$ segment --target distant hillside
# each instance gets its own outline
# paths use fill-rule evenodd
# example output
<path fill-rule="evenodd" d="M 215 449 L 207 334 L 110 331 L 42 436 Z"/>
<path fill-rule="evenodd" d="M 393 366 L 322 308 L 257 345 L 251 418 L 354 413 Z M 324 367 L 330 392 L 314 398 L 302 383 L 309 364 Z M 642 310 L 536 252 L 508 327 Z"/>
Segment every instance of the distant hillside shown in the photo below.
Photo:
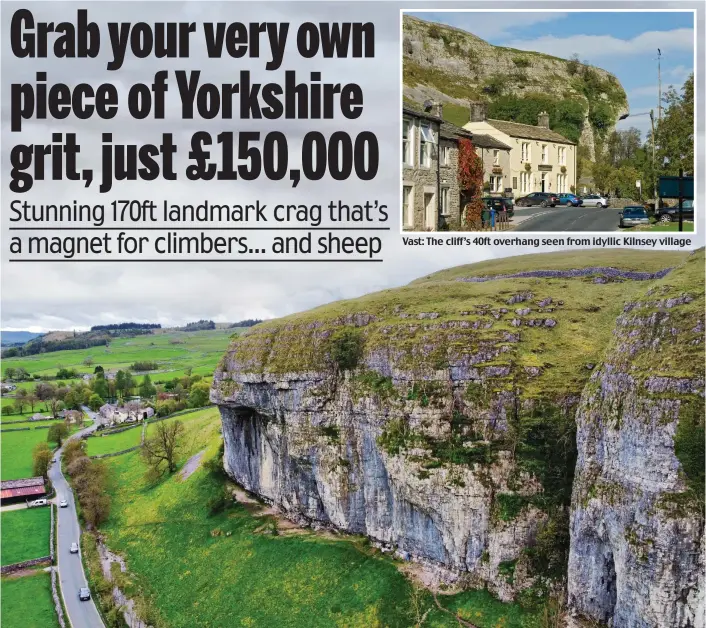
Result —
<path fill-rule="evenodd" d="M 25 331 L 4 331 L 0 331 L 0 341 L 2 346 L 7 346 L 19 344 L 23 344 L 41 335 L 41 334 Z"/>
<path fill-rule="evenodd" d="M 537 114 L 545 109 L 550 115 L 550 128 L 579 144 L 588 158 L 595 159 L 595 149 L 614 128 L 618 117 L 628 111 L 627 97 L 618 79 L 604 70 L 569 59 L 563 59 L 539 53 L 495 46 L 472 34 L 452 27 L 403 16 L 403 78 L 405 99 L 420 104 L 430 98 L 444 103 L 444 118 L 461 126 L 468 121 L 468 101 L 488 101 L 488 117 L 537 125 Z"/>

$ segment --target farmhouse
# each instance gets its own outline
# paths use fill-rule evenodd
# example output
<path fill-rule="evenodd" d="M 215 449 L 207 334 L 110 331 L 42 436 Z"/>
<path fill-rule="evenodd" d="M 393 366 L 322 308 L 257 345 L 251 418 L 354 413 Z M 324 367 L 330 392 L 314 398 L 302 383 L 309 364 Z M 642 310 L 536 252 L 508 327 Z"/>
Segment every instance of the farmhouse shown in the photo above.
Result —
<path fill-rule="evenodd" d="M 0 502 L 2 505 L 24 501 L 30 498 L 38 498 L 46 495 L 46 490 L 43 476 L 14 480 L 2 481 L 0 484 Z"/>
<path fill-rule="evenodd" d="M 104 425 L 120 424 L 130 422 L 138 422 L 150 418 L 154 415 L 154 408 L 147 406 L 142 406 L 137 402 L 129 402 L 122 406 L 107 403 L 100 408 L 96 418 L 98 422 Z"/>

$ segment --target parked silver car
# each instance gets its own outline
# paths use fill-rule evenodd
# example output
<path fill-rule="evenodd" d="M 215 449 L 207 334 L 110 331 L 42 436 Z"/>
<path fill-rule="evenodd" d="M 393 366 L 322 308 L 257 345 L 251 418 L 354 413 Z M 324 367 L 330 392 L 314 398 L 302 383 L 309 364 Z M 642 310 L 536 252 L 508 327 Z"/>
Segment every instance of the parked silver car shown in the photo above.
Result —
<path fill-rule="evenodd" d="M 91 599 L 90 590 L 86 587 L 84 587 L 79 589 L 79 599 L 82 601 L 87 601 Z"/>
<path fill-rule="evenodd" d="M 610 204 L 608 199 L 606 197 L 596 194 L 590 194 L 582 197 L 584 207 L 590 207 L 594 206 L 596 207 L 607 208 Z"/>

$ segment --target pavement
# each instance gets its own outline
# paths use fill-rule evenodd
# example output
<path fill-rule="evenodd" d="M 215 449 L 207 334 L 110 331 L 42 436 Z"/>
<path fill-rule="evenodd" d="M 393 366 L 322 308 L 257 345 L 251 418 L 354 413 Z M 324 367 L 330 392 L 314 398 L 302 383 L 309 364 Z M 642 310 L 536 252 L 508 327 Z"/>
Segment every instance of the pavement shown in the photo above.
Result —
<path fill-rule="evenodd" d="M 27 509 L 27 504 L 25 503 L 16 503 L 18 504 L 13 504 L 0 507 L 0 512 L 4 512 L 22 509 Z"/>
<path fill-rule="evenodd" d="M 526 208 L 515 207 L 515 213 L 512 223 L 514 231 L 549 232 L 613 232 L 618 230 L 619 218 L 618 214 L 620 210 L 615 208 L 573 207 L 560 206 L 553 208 L 532 207 Z"/>
<path fill-rule="evenodd" d="M 82 563 L 82 554 L 70 554 L 70 545 L 75 542 L 80 544 L 80 528 L 76 508 L 74 494 L 62 472 L 60 459 L 63 453 L 63 447 L 56 452 L 54 457 L 57 461 L 50 466 L 49 477 L 56 491 L 56 497 L 53 501 L 57 504 L 58 522 L 57 545 L 57 566 L 61 590 L 70 624 L 74 628 L 104 628 L 104 624 L 92 598 L 88 601 L 80 601 L 78 597 L 79 588 L 88 586 Z M 94 424 L 73 435 L 71 440 L 96 430 L 95 413 L 84 407 L 89 417 L 94 420 Z M 69 507 L 59 509 L 58 502 L 66 498 Z"/>

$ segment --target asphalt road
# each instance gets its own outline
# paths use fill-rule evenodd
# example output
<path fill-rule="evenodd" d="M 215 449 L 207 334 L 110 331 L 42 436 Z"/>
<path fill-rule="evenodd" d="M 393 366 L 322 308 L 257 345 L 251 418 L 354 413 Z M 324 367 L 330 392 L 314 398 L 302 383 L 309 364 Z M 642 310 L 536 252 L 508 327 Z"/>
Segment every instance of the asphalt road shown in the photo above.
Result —
<path fill-rule="evenodd" d="M 60 457 L 63 453 L 63 447 L 55 453 L 56 463 L 52 464 L 49 471 L 49 477 L 56 491 L 55 501 L 57 505 L 58 521 L 57 548 L 57 564 L 61 589 L 71 626 L 75 628 L 103 628 L 104 624 L 96 608 L 94 601 L 80 601 L 78 596 L 79 588 L 88 586 L 83 569 L 81 554 L 70 554 L 70 545 L 75 542 L 80 544 L 80 528 L 73 493 L 61 471 Z M 97 423 L 75 434 L 72 438 L 77 438 L 96 429 Z M 59 509 L 58 504 L 63 499 L 67 499 L 68 507 Z M 89 411 L 89 417 L 93 418 L 95 414 Z"/>
<path fill-rule="evenodd" d="M 563 206 L 552 208 L 533 207 L 529 208 L 515 208 L 515 217 L 528 217 L 516 226 L 515 231 L 546 232 L 614 232 L 618 230 L 619 218 L 619 210 L 615 208 L 577 207 L 568 207 Z"/>

